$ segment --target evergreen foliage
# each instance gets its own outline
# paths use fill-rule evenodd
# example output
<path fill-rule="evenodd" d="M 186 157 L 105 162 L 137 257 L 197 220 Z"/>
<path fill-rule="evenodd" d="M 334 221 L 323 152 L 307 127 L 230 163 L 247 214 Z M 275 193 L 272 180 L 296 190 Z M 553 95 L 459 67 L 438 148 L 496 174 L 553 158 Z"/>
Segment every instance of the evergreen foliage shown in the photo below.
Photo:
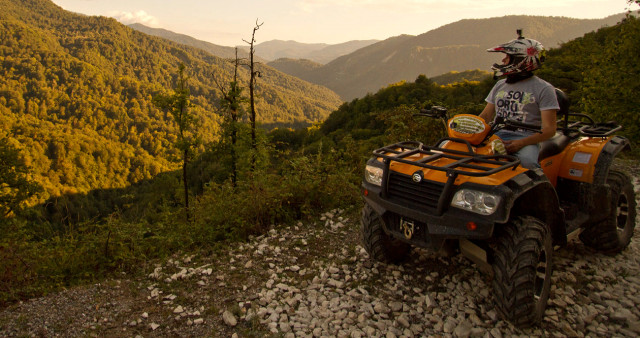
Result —
<path fill-rule="evenodd" d="M 237 174 L 238 170 L 237 165 L 238 160 L 237 155 L 237 149 L 239 122 L 243 115 L 243 109 L 242 104 L 248 100 L 242 94 L 244 88 L 238 83 L 237 76 L 238 68 L 240 65 L 240 60 L 237 53 L 237 48 L 234 63 L 234 73 L 232 81 L 229 84 L 229 89 L 221 84 L 217 85 L 222 94 L 220 101 L 220 105 L 222 110 L 222 114 L 224 118 L 223 128 L 224 132 L 222 136 L 221 143 L 227 146 L 231 156 L 231 173 L 232 185 L 236 186 L 237 180 Z"/>
<path fill-rule="evenodd" d="M 16 212 L 22 205 L 26 201 L 41 190 L 41 187 L 29 177 L 30 170 L 25 164 L 20 155 L 19 151 L 15 146 L 11 144 L 8 137 L 0 138 L 0 221 Z"/>
<path fill-rule="evenodd" d="M 175 147 L 182 153 L 182 175 L 184 194 L 184 202 L 187 222 L 189 219 L 189 198 L 188 183 L 187 166 L 190 159 L 193 155 L 194 149 L 201 141 L 196 129 L 194 131 L 194 126 L 197 122 L 189 110 L 192 106 L 190 100 L 190 93 L 187 82 L 188 77 L 185 74 L 185 68 L 184 64 L 179 64 L 177 81 L 174 89 L 174 93 L 170 95 L 164 94 L 160 94 L 154 97 L 153 101 L 155 105 L 164 110 L 168 110 L 171 114 L 178 128 L 178 133 Z"/>
<path fill-rule="evenodd" d="M 455 84 L 461 82 L 468 81 L 472 82 L 477 81 L 481 81 L 491 74 L 490 72 L 477 69 L 475 70 L 471 70 L 460 72 L 456 71 L 452 71 L 441 75 L 430 78 L 433 82 L 438 84 L 443 85 Z"/>
<path fill-rule="evenodd" d="M 614 120 L 624 126 L 621 134 L 629 138 L 634 146 L 640 141 L 640 97 L 636 94 L 640 89 L 640 83 L 637 79 L 640 75 L 640 65 L 637 61 L 637 55 L 640 55 L 640 46 L 637 42 L 640 37 L 640 21 L 637 17 L 629 15 L 616 26 L 601 29 L 565 43 L 561 48 L 551 50 L 545 63 L 538 75 L 566 92 L 570 98 L 572 111 L 589 114 L 599 121 Z"/>
<path fill-rule="evenodd" d="M 170 115 L 163 114 L 151 101 L 154 96 L 173 85 L 180 63 L 189 68 L 193 113 L 198 120 L 204 145 L 219 139 L 221 118 L 215 113 L 219 108 L 220 95 L 212 78 L 230 80 L 233 72 L 232 64 L 203 51 L 140 33 L 109 18 L 79 15 L 65 11 L 47 0 L 5 0 L 0 3 L 0 129 L 10 131 L 13 139 L 21 144 L 25 161 L 33 170 L 34 179 L 41 183 L 45 191 L 40 197 L 40 201 L 67 194 L 86 193 L 94 189 L 121 188 L 176 168 L 174 160 L 182 155 L 173 145 L 179 132 Z M 257 122 L 270 127 L 278 125 L 308 125 L 322 120 L 341 103 L 337 95 L 322 87 L 306 83 L 261 64 L 262 80 L 256 91 Z M 239 82 L 246 82 L 249 77 L 247 69 L 239 69 Z"/>

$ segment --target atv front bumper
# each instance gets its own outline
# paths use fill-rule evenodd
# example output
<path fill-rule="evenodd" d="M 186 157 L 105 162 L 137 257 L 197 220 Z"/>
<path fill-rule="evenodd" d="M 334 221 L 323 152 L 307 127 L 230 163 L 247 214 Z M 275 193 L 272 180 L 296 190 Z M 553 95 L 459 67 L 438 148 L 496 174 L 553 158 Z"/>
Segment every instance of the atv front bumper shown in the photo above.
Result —
<path fill-rule="evenodd" d="M 385 231 L 391 236 L 417 246 L 438 251 L 447 239 L 454 239 L 485 240 L 492 236 L 495 222 L 504 221 L 502 213 L 494 215 L 481 215 L 453 207 L 448 208 L 443 214 L 437 215 L 427 208 L 423 209 L 396 202 L 392 200 L 382 198 L 381 188 L 373 185 L 363 183 L 362 190 L 364 201 L 372 207 L 381 217 Z"/>

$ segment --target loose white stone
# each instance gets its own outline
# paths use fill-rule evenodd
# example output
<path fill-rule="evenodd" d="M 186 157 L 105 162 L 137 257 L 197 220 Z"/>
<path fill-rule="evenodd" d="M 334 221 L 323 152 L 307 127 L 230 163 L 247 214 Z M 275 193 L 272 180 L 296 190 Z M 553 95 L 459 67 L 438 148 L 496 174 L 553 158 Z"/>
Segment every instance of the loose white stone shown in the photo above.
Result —
<path fill-rule="evenodd" d="M 222 315 L 224 321 L 226 325 L 233 327 L 235 327 L 237 324 L 237 320 L 235 316 L 230 312 L 228 311 L 224 311 Z"/>

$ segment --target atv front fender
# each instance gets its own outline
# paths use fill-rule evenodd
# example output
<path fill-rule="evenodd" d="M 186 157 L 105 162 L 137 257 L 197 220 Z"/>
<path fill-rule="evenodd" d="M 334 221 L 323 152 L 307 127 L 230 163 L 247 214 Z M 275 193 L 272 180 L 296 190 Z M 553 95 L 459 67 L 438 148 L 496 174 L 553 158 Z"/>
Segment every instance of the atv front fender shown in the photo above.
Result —
<path fill-rule="evenodd" d="M 515 189 L 513 205 L 509 210 L 510 211 L 508 219 L 512 219 L 518 216 L 525 215 L 529 215 L 537 218 L 550 227 L 554 245 L 566 245 L 567 236 L 564 214 L 560 206 L 559 199 L 555 189 L 540 169 L 536 169 L 528 172 L 528 176 L 538 176 L 537 179 L 532 180 L 532 183 L 520 189 Z"/>

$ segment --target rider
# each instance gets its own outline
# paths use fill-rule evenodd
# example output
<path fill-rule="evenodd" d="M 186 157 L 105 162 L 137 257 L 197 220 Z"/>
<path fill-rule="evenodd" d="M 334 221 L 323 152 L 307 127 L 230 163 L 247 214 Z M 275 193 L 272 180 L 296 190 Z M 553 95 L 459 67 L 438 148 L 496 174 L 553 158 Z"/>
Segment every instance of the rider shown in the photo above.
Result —
<path fill-rule="evenodd" d="M 514 121 L 531 125 L 541 126 L 541 133 L 524 130 L 501 130 L 496 133 L 503 141 L 508 152 L 516 155 L 520 160 L 523 167 L 531 169 L 540 167 L 538 161 L 539 143 L 552 137 L 556 131 L 556 113 L 559 107 L 554 87 L 547 82 L 533 75 L 532 71 L 538 69 L 544 60 L 544 48 L 538 41 L 521 37 L 521 31 L 518 31 L 519 38 L 487 50 L 489 52 L 501 52 L 505 54 L 501 64 L 494 64 L 492 68 L 496 78 L 506 76 L 495 84 L 485 100 L 487 104 L 479 116 L 487 122 L 493 121 L 496 115 Z"/>

